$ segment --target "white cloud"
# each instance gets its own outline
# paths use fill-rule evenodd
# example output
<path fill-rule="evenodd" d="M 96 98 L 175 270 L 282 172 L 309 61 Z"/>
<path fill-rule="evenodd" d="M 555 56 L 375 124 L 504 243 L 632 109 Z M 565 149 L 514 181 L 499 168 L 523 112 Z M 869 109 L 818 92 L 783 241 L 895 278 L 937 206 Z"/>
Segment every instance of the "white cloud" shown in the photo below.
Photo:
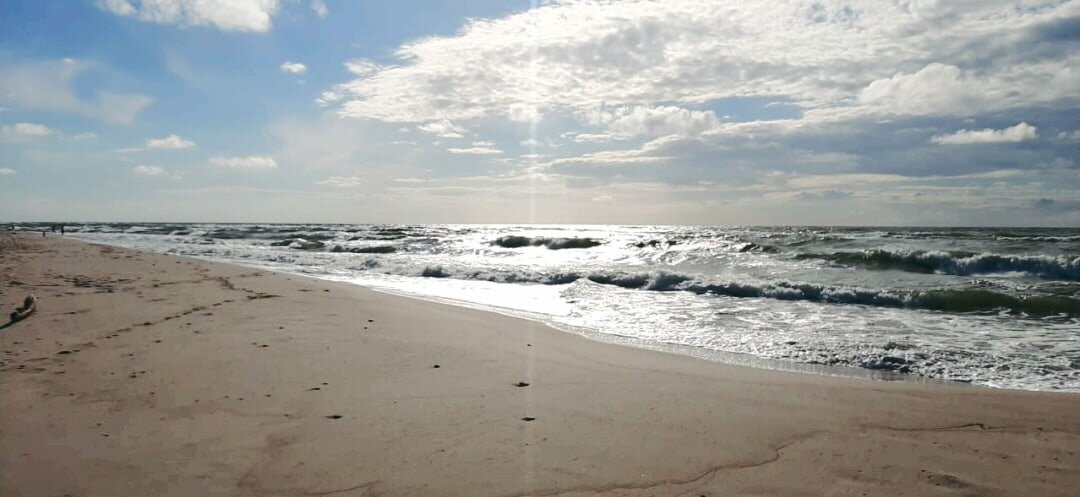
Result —
<path fill-rule="evenodd" d="M 183 149 L 195 147 L 196 143 L 190 140 L 186 140 L 175 134 L 173 134 L 164 138 L 156 139 L 149 139 L 147 142 L 146 148 L 151 149 Z"/>
<path fill-rule="evenodd" d="M 444 138 L 462 138 L 466 130 L 446 119 L 438 121 L 434 121 L 416 126 L 418 130 Z"/>
<path fill-rule="evenodd" d="M 890 77 L 873 81 L 859 93 L 859 102 L 889 113 L 904 114 L 956 114 L 967 115 L 976 109 L 982 109 L 992 101 L 1004 102 L 1006 95 L 998 94 L 994 86 L 977 78 L 955 66 L 932 63 L 911 74 L 897 73 Z"/>
<path fill-rule="evenodd" d="M 698 111 L 672 106 L 624 106 L 613 109 L 594 109 L 582 113 L 581 118 L 585 123 L 593 125 L 605 125 L 611 133 L 605 134 L 580 134 L 575 137 L 575 141 L 582 142 L 625 138 L 639 136 L 656 136 L 677 135 L 690 136 L 699 134 L 719 126 L 720 122 L 713 111 Z"/>
<path fill-rule="evenodd" d="M 482 155 L 486 155 L 503 154 L 501 150 L 488 146 L 479 146 L 474 143 L 472 147 L 464 148 L 451 148 L 447 149 L 450 153 L 455 154 Z"/>
<path fill-rule="evenodd" d="M 373 73 L 382 67 L 379 64 L 365 59 L 356 59 L 345 62 L 344 64 L 347 70 L 351 73 L 358 76 L 364 76 Z"/>
<path fill-rule="evenodd" d="M 328 16 L 329 12 L 324 0 L 311 0 L 310 5 L 311 8 L 319 17 L 324 18 Z"/>
<path fill-rule="evenodd" d="M 672 156 L 662 153 L 664 149 L 674 143 L 678 143 L 684 139 L 676 135 L 671 135 L 649 141 L 637 149 L 608 150 L 589 153 L 574 157 L 566 157 L 553 160 L 549 165 L 596 166 L 626 166 L 663 163 L 671 160 Z"/>
<path fill-rule="evenodd" d="M 724 98 L 754 97 L 782 99 L 801 109 L 833 111 L 818 116 L 835 120 L 876 113 L 911 115 L 971 112 L 970 103 L 1001 109 L 1077 97 L 1080 73 L 1069 69 L 1080 63 L 1080 53 L 1031 56 L 1017 44 L 1030 39 L 1033 26 L 1075 15 L 1075 3 L 1046 0 L 1030 0 L 1021 9 L 1008 1 L 918 3 L 821 0 L 811 6 L 799 1 L 748 0 L 739 2 L 704 2 L 693 0 L 564 1 L 542 3 L 540 7 L 497 19 L 474 19 L 452 36 L 431 36 L 404 44 L 394 53 L 399 61 L 331 88 L 342 115 L 398 122 L 420 122 L 442 119 L 461 121 L 495 116 L 516 121 L 534 121 L 537 116 L 583 111 L 605 105 L 644 107 L 691 107 Z M 629 129 L 647 129 L 654 116 L 625 123 Z"/>
<path fill-rule="evenodd" d="M 1080 130 L 1075 130 L 1071 132 L 1072 133 L 1063 131 L 1058 133 L 1057 137 L 1058 141 L 1080 141 Z"/>
<path fill-rule="evenodd" d="M 629 137 L 606 132 L 604 133 L 581 133 L 577 134 L 571 133 L 567 134 L 567 138 L 572 138 L 574 142 L 581 143 L 602 143 L 628 139 Z"/>
<path fill-rule="evenodd" d="M 18 172 L 13 169 L 9 168 L 4 167 L 6 168 L 0 168 L 0 176 L 4 176 L 13 175 L 18 174 L 16 173 Z"/>
<path fill-rule="evenodd" d="M 316 184 L 338 188 L 351 188 L 360 186 L 366 183 L 365 179 L 361 177 L 353 176 L 346 177 L 342 176 L 333 176 L 323 180 L 317 181 Z"/>
<path fill-rule="evenodd" d="M 74 83 L 78 77 L 99 67 L 91 62 L 68 59 L 57 61 L 38 61 L 9 64 L 0 63 L 0 102 L 25 110 L 70 113 L 99 120 L 111 124 L 132 124 L 141 110 L 153 102 L 152 98 L 137 94 L 121 94 L 104 91 L 90 92 L 95 98 L 88 99 L 75 92 Z"/>
<path fill-rule="evenodd" d="M 303 74 L 307 71 L 307 67 L 302 63 L 294 62 L 290 62 L 288 61 L 281 64 L 280 69 L 284 72 L 294 74 Z"/>
<path fill-rule="evenodd" d="M 273 169 L 277 169 L 277 164 L 274 158 L 270 156 L 247 156 L 225 157 L 220 156 L 209 159 L 211 164 L 218 166 L 236 169 L 256 170 Z"/>
<path fill-rule="evenodd" d="M 54 134 L 54 131 L 48 127 L 40 124 L 20 122 L 13 125 L 5 125 L 0 129 L 5 134 L 9 134 L 27 137 L 42 137 Z"/>
<path fill-rule="evenodd" d="M 187 26 L 209 26 L 228 31 L 267 32 L 272 26 L 272 17 L 278 12 L 279 0 L 104 0 L 98 4 L 105 10 L 119 16 L 136 18 L 142 21 L 163 24 L 173 24 Z"/>
<path fill-rule="evenodd" d="M 1037 128 L 1025 122 L 1022 122 L 1014 126 L 998 130 L 988 128 L 981 130 L 968 130 L 964 129 L 952 134 L 932 136 L 931 142 L 944 145 L 955 145 L 989 143 L 1015 143 L 1037 139 Z"/>
<path fill-rule="evenodd" d="M 137 165 L 132 169 L 133 174 L 138 176 L 155 177 L 160 176 L 164 176 L 166 173 L 165 169 L 158 166 L 150 165 Z"/>

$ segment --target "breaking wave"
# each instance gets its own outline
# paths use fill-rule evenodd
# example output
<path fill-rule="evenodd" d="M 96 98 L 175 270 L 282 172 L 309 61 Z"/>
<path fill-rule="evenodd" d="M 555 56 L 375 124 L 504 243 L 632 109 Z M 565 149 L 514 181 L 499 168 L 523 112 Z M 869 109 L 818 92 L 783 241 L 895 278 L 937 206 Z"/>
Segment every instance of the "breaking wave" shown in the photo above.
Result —
<path fill-rule="evenodd" d="M 533 238 L 522 236 L 502 236 L 490 243 L 493 245 L 505 248 L 518 248 L 532 246 L 542 246 L 552 250 L 569 249 L 582 249 L 589 248 L 601 245 L 601 242 L 591 238 L 547 238 L 541 237 Z"/>
<path fill-rule="evenodd" d="M 963 276 L 984 274 L 1020 272 L 1043 278 L 1067 280 L 1080 280 L 1080 257 L 1038 255 L 1028 256 L 982 253 L 927 251 L 892 251 L 879 249 L 854 252 L 835 252 L 828 254 L 798 254 L 797 259 L 819 259 L 839 264 L 874 269 L 884 269 L 923 273 L 937 273 Z"/>
<path fill-rule="evenodd" d="M 917 309 L 956 313 L 1005 313 L 1035 317 L 1063 316 L 1069 318 L 1080 318 L 1080 299 L 1058 295 L 1045 295 L 1020 297 L 982 289 L 886 290 L 787 282 L 752 283 L 748 282 L 707 281 L 695 276 L 659 271 L 647 272 L 591 271 L 541 272 L 494 270 L 475 270 L 462 267 L 436 266 L 425 266 L 421 268 L 391 267 L 374 260 L 369 260 L 352 269 L 366 270 L 378 267 L 381 272 L 389 271 L 400 275 L 485 281 L 499 283 L 526 283 L 550 285 L 561 285 L 582 281 L 634 290 L 669 292 L 683 291 L 696 294 L 740 298 L 763 298 L 791 301 Z"/>

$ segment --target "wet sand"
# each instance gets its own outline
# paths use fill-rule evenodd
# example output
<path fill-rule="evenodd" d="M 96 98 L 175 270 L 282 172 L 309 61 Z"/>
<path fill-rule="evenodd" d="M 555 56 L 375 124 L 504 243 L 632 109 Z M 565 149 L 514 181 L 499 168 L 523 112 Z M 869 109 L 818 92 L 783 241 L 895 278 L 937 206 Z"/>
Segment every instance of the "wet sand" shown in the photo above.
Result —
<path fill-rule="evenodd" d="M 841 378 L 752 369 L 596 342 L 530 321 L 385 294 L 350 285 L 58 239 L 1 234 L 0 239 L 0 300 L 4 318 L 31 292 L 40 298 L 35 314 L 0 331 L 0 494 L 7 496 L 297 496 L 428 495 L 432 496 L 1011 495 L 1074 495 L 1080 481 L 1080 396 Z"/>

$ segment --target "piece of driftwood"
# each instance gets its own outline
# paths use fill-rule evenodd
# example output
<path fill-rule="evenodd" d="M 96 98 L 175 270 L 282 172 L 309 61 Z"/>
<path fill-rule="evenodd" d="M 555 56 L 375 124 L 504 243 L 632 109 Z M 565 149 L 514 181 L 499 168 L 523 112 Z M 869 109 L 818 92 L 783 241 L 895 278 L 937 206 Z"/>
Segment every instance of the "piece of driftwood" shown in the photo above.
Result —
<path fill-rule="evenodd" d="M 37 302 L 37 298 L 32 294 L 24 299 L 22 306 L 18 308 L 10 314 L 10 318 L 11 322 L 19 321 L 29 316 L 35 310 Z"/>

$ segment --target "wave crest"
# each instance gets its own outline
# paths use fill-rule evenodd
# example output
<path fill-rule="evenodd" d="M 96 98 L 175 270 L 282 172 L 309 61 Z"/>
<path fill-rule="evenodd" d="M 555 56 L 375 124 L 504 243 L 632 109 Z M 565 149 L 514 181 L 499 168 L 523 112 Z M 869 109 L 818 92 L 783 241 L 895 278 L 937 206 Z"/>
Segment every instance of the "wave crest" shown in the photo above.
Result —
<path fill-rule="evenodd" d="M 518 248 L 532 246 L 543 246 L 551 250 L 570 249 L 585 249 L 601 245 L 601 242 L 591 238 L 548 238 L 542 237 L 532 238 L 523 236 L 512 235 L 499 237 L 490 244 L 505 248 Z"/>
<path fill-rule="evenodd" d="M 1030 256 L 1008 255 L 985 253 L 926 251 L 892 251 L 881 249 L 875 249 L 856 252 L 834 252 L 830 254 L 798 254 L 797 259 L 819 259 L 839 264 L 873 269 L 894 270 L 922 273 L 938 273 L 964 276 L 982 274 L 1020 272 L 1043 278 L 1070 280 L 1080 280 L 1080 257 L 1038 255 Z"/>

